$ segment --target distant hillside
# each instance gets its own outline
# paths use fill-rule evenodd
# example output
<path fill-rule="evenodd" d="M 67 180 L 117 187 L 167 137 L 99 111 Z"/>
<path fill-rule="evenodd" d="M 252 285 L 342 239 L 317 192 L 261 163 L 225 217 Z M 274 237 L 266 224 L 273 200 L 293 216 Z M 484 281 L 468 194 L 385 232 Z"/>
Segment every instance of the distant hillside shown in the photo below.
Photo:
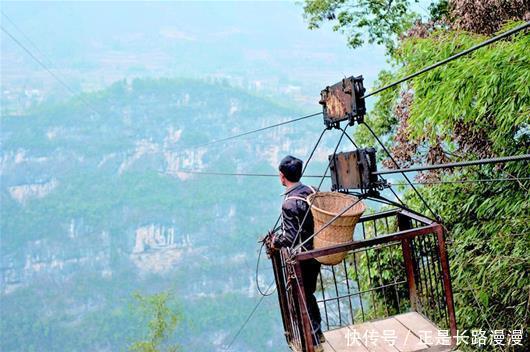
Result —
<path fill-rule="evenodd" d="M 277 179 L 192 176 L 177 172 L 184 169 L 275 173 L 278 160 L 288 152 L 305 158 L 323 126 L 319 117 L 226 143 L 195 149 L 185 147 L 301 116 L 300 109 L 286 108 L 226 85 L 188 80 L 137 80 L 117 83 L 103 91 L 59 105 L 43 104 L 26 115 L 2 117 L 1 142 L 1 296 L 2 312 L 0 349 L 7 351 L 66 351 L 121 350 L 145 330 L 143 323 L 131 313 L 132 291 L 147 293 L 168 289 L 174 292 L 182 306 L 184 321 L 175 339 L 188 351 L 220 350 L 257 300 L 253 275 L 258 235 L 272 225 L 278 212 L 281 188 Z M 284 348 L 283 341 L 272 337 L 282 336 L 282 327 L 276 309 L 264 309 L 244 333 L 252 336 L 257 345 L 240 347 L 250 351 Z M 98 113 L 88 110 L 81 100 L 89 101 Z M 323 149 L 315 158 L 323 161 L 327 152 Z M 265 269 L 262 281 L 269 281 L 270 273 Z"/>

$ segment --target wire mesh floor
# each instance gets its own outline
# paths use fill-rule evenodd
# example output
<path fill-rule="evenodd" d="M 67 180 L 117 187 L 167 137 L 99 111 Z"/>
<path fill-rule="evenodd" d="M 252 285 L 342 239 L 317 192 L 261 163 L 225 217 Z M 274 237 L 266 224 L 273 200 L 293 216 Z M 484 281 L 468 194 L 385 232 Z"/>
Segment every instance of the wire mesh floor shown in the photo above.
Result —
<path fill-rule="evenodd" d="M 325 332 L 327 342 L 323 344 L 324 352 L 356 352 L 379 351 L 390 352 L 421 351 L 436 352 L 451 351 L 449 331 L 445 330 L 440 330 L 429 320 L 421 314 L 414 312 L 410 312 L 383 319 L 349 326 Z"/>

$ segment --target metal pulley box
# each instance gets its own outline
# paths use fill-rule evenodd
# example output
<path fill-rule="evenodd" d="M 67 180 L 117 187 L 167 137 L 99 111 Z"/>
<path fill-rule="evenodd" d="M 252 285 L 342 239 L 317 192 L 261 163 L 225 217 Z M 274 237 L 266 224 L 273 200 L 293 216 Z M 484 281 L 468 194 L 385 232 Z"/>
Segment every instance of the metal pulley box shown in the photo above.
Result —
<path fill-rule="evenodd" d="M 366 148 L 348 152 L 343 152 L 335 154 L 329 156 L 332 184 L 332 191 L 355 189 L 368 190 L 372 190 L 380 187 L 377 175 L 374 175 L 373 172 L 377 171 L 376 158 L 376 152 L 374 148 Z"/>
<path fill-rule="evenodd" d="M 324 124 L 329 128 L 338 126 L 339 122 L 347 120 L 352 124 L 356 121 L 362 123 L 366 110 L 364 96 L 366 90 L 363 85 L 363 76 L 354 77 L 345 78 L 340 82 L 328 87 L 321 91 L 321 99 L 319 102 L 323 107 Z"/>

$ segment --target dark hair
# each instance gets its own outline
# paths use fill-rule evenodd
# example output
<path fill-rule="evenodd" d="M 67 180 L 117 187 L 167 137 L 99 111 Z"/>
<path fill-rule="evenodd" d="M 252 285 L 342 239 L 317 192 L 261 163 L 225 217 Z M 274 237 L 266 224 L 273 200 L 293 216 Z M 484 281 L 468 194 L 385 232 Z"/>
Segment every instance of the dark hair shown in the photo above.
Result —
<path fill-rule="evenodd" d="M 302 175 L 303 161 L 295 157 L 288 155 L 282 159 L 279 165 L 279 171 L 281 171 L 286 178 L 288 180 L 292 182 L 298 182 Z"/>

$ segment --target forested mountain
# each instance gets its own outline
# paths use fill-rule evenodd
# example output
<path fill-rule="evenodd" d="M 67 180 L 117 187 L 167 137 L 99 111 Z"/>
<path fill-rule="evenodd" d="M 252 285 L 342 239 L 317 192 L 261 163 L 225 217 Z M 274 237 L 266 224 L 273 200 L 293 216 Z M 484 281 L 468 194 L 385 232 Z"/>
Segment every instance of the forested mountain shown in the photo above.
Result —
<path fill-rule="evenodd" d="M 188 80 L 135 80 L 118 82 L 104 91 L 78 97 L 59 105 L 42 104 L 24 116 L 3 116 L 1 136 L 2 217 L 1 297 L 2 317 L 0 350 L 9 351 L 55 351 L 122 350 L 145 332 L 146 324 L 134 310 L 133 292 L 146 294 L 169 290 L 176 298 L 183 320 L 174 339 L 189 351 L 211 351 L 227 343 L 257 300 L 254 279 L 254 270 L 258 236 L 272 226 L 277 215 L 282 187 L 276 178 L 215 177 L 180 173 L 183 169 L 275 173 L 278 161 L 287 151 L 305 158 L 323 126 L 319 117 L 228 142 L 197 148 L 186 147 L 300 116 L 304 111 L 284 107 L 220 83 Z M 265 348 L 284 349 L 281 323 L 274 298 L 269 300 L 243 333 L 253 338 L 241 338 L 238 343 L 253 341 L 252 346 L 240 345 L 241 350 L 261 351 Z M 260 279 L 267 286 L 271 274 L 265 263 Z M 323 162 L 329 149 L 323 148 L 314 158 Z"/>

